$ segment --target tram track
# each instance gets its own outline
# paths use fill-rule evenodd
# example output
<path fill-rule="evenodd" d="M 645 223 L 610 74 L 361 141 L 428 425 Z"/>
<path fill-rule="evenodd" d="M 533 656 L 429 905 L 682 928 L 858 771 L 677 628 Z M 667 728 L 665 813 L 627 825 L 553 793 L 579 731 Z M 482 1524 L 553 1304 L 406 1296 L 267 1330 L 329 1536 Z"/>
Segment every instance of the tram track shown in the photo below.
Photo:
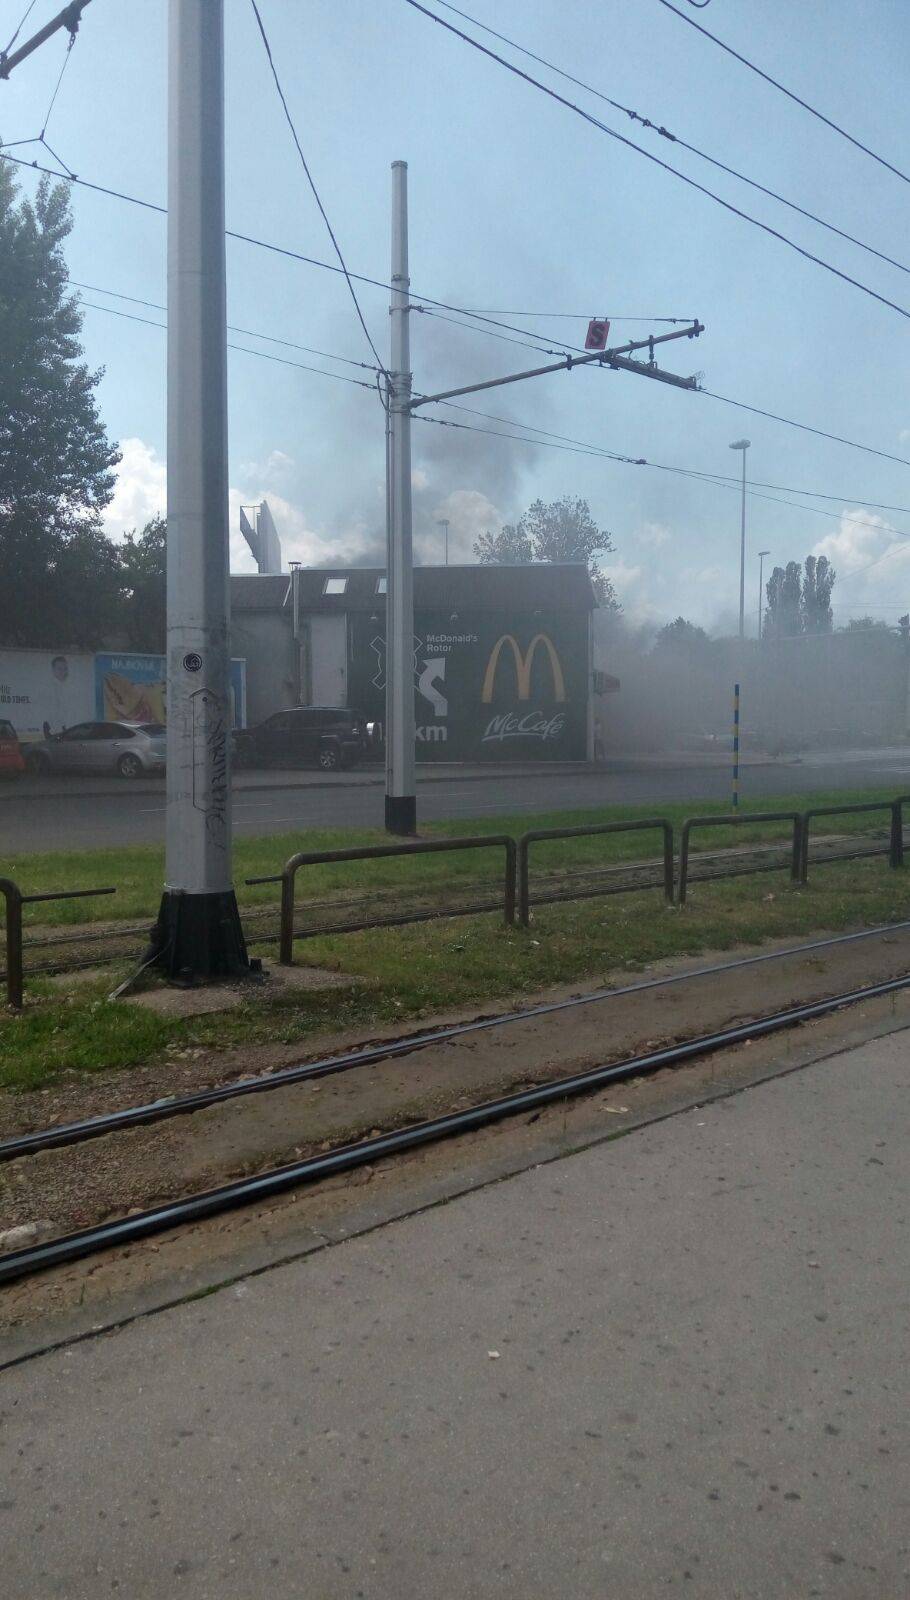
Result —
<path fill-rule="evenodd" d="M 0 1286 L 113 1248 L 137 1243 L 161 1233 L 367 1166 L 372 1163 L 476 1130 L 632 1078 L 642 1077 L 830 1015 L 843 1008 L 904 991 L 910 986 L 910 973 L 783 1010 L 616 1061 L 608 1062 L 483 1101 L 475 1105 L 376 1134 L 117 1219 L 104 1221 L 0 1256 Z M 680 981 L 842 942 L 862 935 L 843 936 L 799 947 L 678 975 Z M 555 1004 L 553 1009 L 658 985 L 666 980 L 652 980 L 644 984 Z M 551 1008 L 543 1007 L 487 1021 L 513 1021 Z M 868 937 L 909 926 L 903 923 L 864 932 Z M 393 1041 L 401 1053 L 421 1046 L 413 1041 Z M 339 1068 L 339 1062 L 314 1064 L 322 1074 Z M 438 1030 L 429 1040 L 455 1035 L 456 1030 Z M 461 1034 L 483 1024 L 461 1025 Z"/>
<path fill-rule="evenodd" d="M 578 995 L 406 1035 L 252 1077 L 247 1077 L 87 1118 L 28 1131 L 0 1141 L 0 1164 L 27 1156 L 183 1116 L 230 1101 L 397 1060 L 418 1051 L 473 1035 L 658 989 L 664 989 L 749 968 L 910 930 L 910 919 L 812 941 L 614 987 L 604 987 Z"/>

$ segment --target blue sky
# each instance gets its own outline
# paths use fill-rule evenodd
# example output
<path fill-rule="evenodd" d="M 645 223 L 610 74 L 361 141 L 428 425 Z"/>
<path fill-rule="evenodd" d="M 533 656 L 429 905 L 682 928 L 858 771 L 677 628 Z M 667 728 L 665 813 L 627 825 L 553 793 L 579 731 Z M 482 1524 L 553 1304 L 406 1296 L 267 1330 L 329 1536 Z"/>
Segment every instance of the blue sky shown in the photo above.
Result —
<path fill-rule="evenodd" d="M 697 316 L 707 325 L 700 341 L 667 346 L 660 359 L 673 371 L 704 371 L 707 388 L 910 458 L 907 320 L 822 271 L 507 74 L 398 0 L 260 0 L 280 74 L 321 194 L 352 270 L 387 279 L 391 161 L 409 161 L 412 288 L 455 305 L 536 313 L 504 318 L 550 337 L 582 341 L 584 322 L 552 319 L 553 312 L 612 316 L 616 338 L 649 331 L 624 317 Z M 897 258 L 908 257 L 909 187 L 794 105 L 653 0 L 472 0 L 472 14 L 674 132 Z M 910 606 L 910 514 L 867 511 L 861 500 L 910 506 L 910 473 L 899 466 L 631 375 L 583 370 L 537 380 L 467 403 L 621 453 L 705 472 L 736 473 L 730 441 L 749 436 L 752 478 L 830 493 L 834 518 L 756 498 L 749 501 L 749 612 L 757 608 L 758 549 L 781 561 L 827 552 L 838 567 L 837 619 L 869 611 L 890 622 Z M 532 499 L 581 494 L 617 546 L 606 562 L 630 617 L 662 620 L 681 612 L 711 626 L 730 626 L 738 599 L 738 500 L 734 492 L 659 472 L 423 424 L 414 426 L 415 548 L 423 561 L 439 555 L 438 517 L 450 517 L 453 558 L 469 559 L 476 533 L 516 518 Z M 370 559 L 382 548 L 384 504 L 382 411 L 374 394 L 237 351 L 230 354 L 231 507 L 269 495 L 288 555 L 309 561 Z M 910 146 L 910 12 L 902 0 L 715 0 L 694 17 L 900 167 Z M 79 176 L 164 204 L 166 197 L 166 0 L 92 0 L 47 129 L 51 144 Z M 284 124 L 248 0 L 226 0 L 227 226 L 326 260 L 332 251 Z M 125 458 L 107 525 L 116 535 L 165 505 L 165 339 L 159 330 L 86 308 L 84 338 L 89 362 L 105 367 L 99 403 Z M 227 244 L 229 320 L 241 327 L 360 360 L 372 359 L 340 278 L 232 240 Z M 75 188 L 68 259 L 73 279 L 96 286 L 83 299 L 164 320 L 97 290 L 165 301 L 165 219 Z M 910 306 L 910 278 L 629 122 L 598 101 L 525 64 L 626 135 L 899 304 Z M 492 377 L 538 359 L 524 350 L 426 316 L 412 319 L 414 384 L 425 389 Z M 0 86 L 0 134 L 7 142 L 36 135 L 66 48 L 61 35 Z M 388 338 L 387 295 L 363 287 L 363 311 L 384 357 Z M 356 376 L 356 370 L 240 335 L 236 343 Z M 19 20 L 25 0 L 0 0 L 2 43 Z M 26 33 L 57 11 L 59 0 L 36 0 Z"/>

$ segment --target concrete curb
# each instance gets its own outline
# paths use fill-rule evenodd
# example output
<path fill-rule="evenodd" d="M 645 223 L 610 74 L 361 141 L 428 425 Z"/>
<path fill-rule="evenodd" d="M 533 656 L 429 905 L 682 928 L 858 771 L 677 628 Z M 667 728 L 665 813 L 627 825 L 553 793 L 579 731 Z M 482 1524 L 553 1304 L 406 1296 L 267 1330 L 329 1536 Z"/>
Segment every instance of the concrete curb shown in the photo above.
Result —
<path fill-rule="evenodd" d="M 499 782 L 522 779 L 532 776 L 570 775 L 576 777 L 601 777 L 636 772 L 665 773 L 726 770 L 730 763 L 720 760 L 632 757 L 618 757 L 598 763 L 521 763 L 465 769 L 448 763 L 433 771 L 418 771 L 417 784 L 486 782 L 494 778 Z M 159 795 L 164 799 L 164 779 L 103 780 L 82 788 L 78 779 L 60 779 L 40 783 L 26 779 L 10 781 L 0 787 L 0 803 L 33 798 L 91 798 Z M 233 783 L 233 793 L 336 790 L 342 788 L 384 788 L 384 773 L 369 770 L 341 772 L 334 781 L 314 772 L 270 779 L 244 776 Z M 800 765 L 798 759 L 747 757 L 741 760 L 741 769 Z"/>

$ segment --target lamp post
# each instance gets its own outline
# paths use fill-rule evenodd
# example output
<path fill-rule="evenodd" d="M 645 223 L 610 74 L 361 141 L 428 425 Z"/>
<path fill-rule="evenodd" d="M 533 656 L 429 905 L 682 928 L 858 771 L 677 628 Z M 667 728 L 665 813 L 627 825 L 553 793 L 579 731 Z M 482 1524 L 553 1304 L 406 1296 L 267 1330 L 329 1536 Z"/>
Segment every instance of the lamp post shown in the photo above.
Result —
<path fill-rule="evenodd" d="M 741 524 L 740 579 L 739 606 L 739 637 L 741 641 L 744 637 L 745 625 L 745 538 L 746 516 L 746 454 L 751 442 L 745 438 L 732 443 L 729 447 L 742 452 L 742 479 Z"/>
<path fill-rule="evenodd" d="M 759 589 L 758 618 L 758 629 L 757 636 L 760 644 L 763 632 L 763 562 L 765 557 L 771 554 L 769 550 L 763 550 L 758 553 L 760 566 Z"/>

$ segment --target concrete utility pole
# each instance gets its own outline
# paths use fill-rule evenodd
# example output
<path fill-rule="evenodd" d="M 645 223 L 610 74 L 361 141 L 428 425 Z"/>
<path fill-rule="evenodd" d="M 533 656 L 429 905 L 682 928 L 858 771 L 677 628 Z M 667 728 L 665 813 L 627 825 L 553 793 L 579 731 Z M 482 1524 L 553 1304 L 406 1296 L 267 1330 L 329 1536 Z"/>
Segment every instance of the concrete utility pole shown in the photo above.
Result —
<path fill-rule="evenodd" d="M 410 415 L 412 377 L 410 372 L 407 183 L 407 162 L 397 161 L 392 164 L 393 198 L 391 272 L 392 296 L 390 308 L 391 358 L 387 396 L 389 429 L 387 515 L 386 708 L 386 777 L 385 824 L 387 831 L 408 836 L 416 831 L 413 583 Z"/>
<path fill-rule="evenodd" d="M 250 969 L 231 877 L 227 391 L 224 205 L 223 0 L 169 0 L 167 486 L 167 788 L 165 888 L 156 933 L 160 964 L 172 975 L 191 973 L 203 977 Z"/>
<path fill-rule="evenodd" d="M 746 453 L 750 445 L 750 440 L 742 439 L 731 443 L 729 448 L 742 452 L 741 534 L 739 607 L 739 638 L 743 641 L 745 632 L 745 541 L 746 519 Z"/>
<path fill-rule="evenodd" d="M 461 396 L 591 364 L 631 373 L 691 391 L 698 391 L 697 376 L 682 377 L 659 368 L 655 360 L 654 347 L 683 338 L 696 339 L 705 329 L 698 320 L 672 332 L 606 348 L 609 320 L 591 321 L 585 354 L 570 354 L 541 366 L 431 394 L 412 397 L 409 345 L 409 291 L 407 215 L 407 163 L 393 162 L 391 366 L 386 385 L 387 491 L 386 736 L 386 784 L 385 821 L 388 832 L 410 835 L 416 831 L 413 592 L 410 420 L 416 410 Z M 647 361 L 629 359 L 637 351 L 648 351 Z"/>

